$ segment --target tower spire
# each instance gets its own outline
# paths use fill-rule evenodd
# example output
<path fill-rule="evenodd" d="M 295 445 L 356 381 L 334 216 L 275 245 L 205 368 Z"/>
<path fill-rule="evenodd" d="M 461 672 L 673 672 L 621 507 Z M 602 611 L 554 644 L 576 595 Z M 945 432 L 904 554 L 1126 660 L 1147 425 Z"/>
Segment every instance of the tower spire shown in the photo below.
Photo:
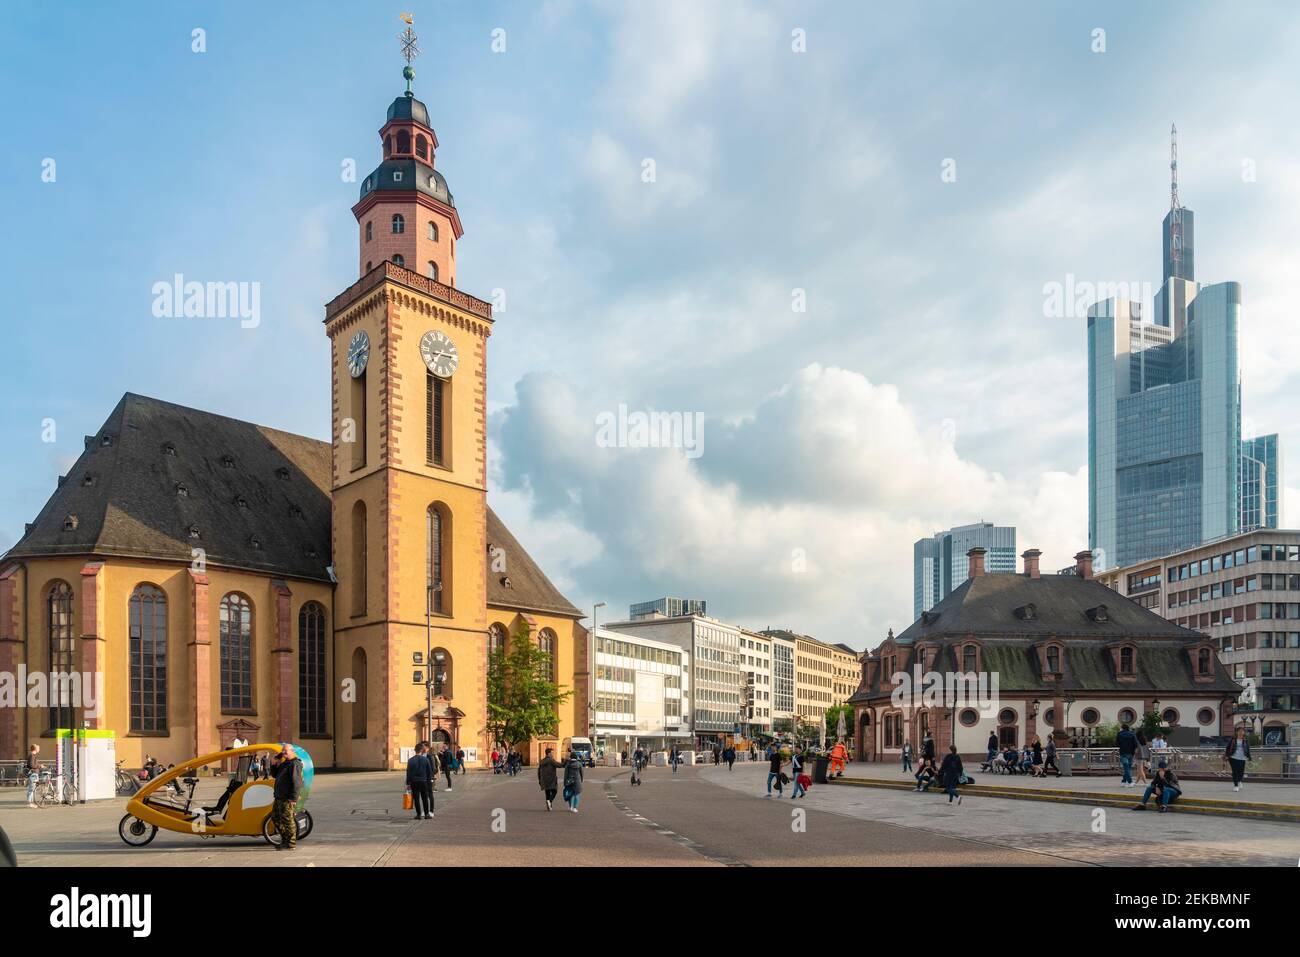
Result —
<path fill-rule="evenodd" d="M 1171 124 L 1171 159 L 1170 163 L 1171 175 L 1171 209 L 1176 209 L 1179 207 L 1177 173 L 1177 134 L 1176 125 Z"/>
<path fill-rule="evenodd" d="M 403 12 L 399 17 L 407 25 L 405 30 L 397 35 L 401 48 L 401 52 L 406 61 L 406 65 L 403 69 L 402 73 L 407 85 L 406 93 L 408 97 L 413 96 L 412 84 L 415 74 L 412 61 L 422 53 L 417 44 L 418 37 L 412 29 L 413 15 L 408 12 Z"/>

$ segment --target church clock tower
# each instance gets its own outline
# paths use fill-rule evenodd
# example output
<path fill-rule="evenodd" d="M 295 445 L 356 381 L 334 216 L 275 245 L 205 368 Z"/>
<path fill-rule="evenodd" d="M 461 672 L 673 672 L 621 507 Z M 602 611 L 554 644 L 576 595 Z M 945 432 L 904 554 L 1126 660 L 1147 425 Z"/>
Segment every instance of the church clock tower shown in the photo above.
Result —
<path fill-rule="evenodd" d="M 437 143 L 426 106 L 412 95 L 414 35 L 408 28 L 403 39 L 408 91 L 394 99 L 380 132 L 383 162 L 363 181 L 354 213 L 358 222 L 361 278 L 326 306 L 325 328 L 332 345 L 332 517 L 335 587 L 335 665 L 344 695 L 337 708 L 337 767 L 398 768 L 401 749 L 423 739 L 485 751 L 487 590 L 486 431 L 486 346 L 492 323 L 491 305 L 455 289 L 455 244 L 464 232 L 445 178 L 433 168 Z"/>

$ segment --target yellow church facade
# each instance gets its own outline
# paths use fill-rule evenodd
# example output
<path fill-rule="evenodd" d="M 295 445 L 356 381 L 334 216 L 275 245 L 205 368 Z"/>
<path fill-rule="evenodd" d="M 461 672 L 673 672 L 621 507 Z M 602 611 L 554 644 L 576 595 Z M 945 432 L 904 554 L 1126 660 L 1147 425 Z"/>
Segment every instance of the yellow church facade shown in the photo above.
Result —
<path fill-rule="evenodd" d="M 122 399 L 22 538 L 0 561 L 0 673 L 72 674 L 103 694 L 93 707 L 83 688 L 76 701 L 0 709 L 0 757 L 16 757 L 63 726 L 115 730 L 119 760 L 137 768 L 148 754 L 168 764 L 227 745 L 234 739 L 301 741 L 319 765 L 346 768 L 399 768 L 402 751 L 422 739 L 465 750 L 471 766 L 484 764 L 494 744 L 486 728 L 488 653 L 518 635 L 549 652 L 554 681 L 572 693 L 560 708 L 554 737 L 520 744 L 529 759 L 587 728 L 587 647 L 581 612 L 563 597 L 487 504 L 486 429 L 487 347 L 493 328 L 492 306 L 454 287 L 456 243 L 464 233 L 445 179 L 433 169 L 436 140 L 424 105 L 409 94 L 394 101 L 380 134 L 384 160 L 363 182 L 356 206 L 362 276 L 325 307 L 324 331 L 331 343 L 331 441 L 327 443 L 129 393 Z"/>

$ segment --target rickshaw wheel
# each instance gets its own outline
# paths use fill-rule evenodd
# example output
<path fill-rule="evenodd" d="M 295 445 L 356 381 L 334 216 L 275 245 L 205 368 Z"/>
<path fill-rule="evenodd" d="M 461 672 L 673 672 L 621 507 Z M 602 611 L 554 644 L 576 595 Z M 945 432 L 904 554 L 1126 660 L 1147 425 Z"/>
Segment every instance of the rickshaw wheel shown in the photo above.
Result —
<path fill-rule="evenodd" d="M 297 833 L 297 839 L 301 840 L 306 838 L 312 831 L 314 824 L 311 814 L 305 809 L 296 813 Z M 262 834 L 267 843 L 277 846 L 281 845 L 281 839 L 273 819 L 273 815 L 268 814 L 263 823 Z"/>
<path fill-rule="evenodd" d="M 120 837 L 128 846 L 137 847 L 142 847 L 150 843 L 156 835 L 158 830 L 157 825 L 149 825 L 128 813 L 121 820 L 118 828 Z"/>

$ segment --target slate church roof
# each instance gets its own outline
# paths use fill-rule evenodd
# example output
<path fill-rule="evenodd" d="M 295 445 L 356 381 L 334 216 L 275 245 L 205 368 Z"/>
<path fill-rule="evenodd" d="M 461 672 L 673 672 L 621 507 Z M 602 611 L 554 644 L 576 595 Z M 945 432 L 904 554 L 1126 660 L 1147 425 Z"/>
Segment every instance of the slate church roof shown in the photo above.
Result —
<path fill-rule="evenodd" d="M 2 560 L 77 554 L 190 562 L 192 548 L 202 548 L 207 564 L 290 578 L 329 581 L 331 534 L 331 447 L 322 441 L 127 392 L 95 435 L 86 437 L 84 451 L 23 536 Z M 490 508 L 487 523 L 488 541 L 503 549 L 508 585 L 489 569 L 488 602 L 494 605 L 582 617 L 560 593 Z"/>

